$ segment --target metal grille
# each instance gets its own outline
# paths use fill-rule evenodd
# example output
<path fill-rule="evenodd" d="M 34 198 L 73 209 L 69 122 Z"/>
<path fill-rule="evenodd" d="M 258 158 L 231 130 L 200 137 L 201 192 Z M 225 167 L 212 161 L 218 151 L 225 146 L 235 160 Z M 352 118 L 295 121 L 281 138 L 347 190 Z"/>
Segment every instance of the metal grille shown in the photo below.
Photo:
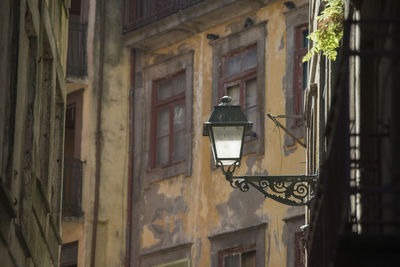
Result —
<path fill-rule="evenodd" d="M 391 145 L 390 128 L 389 124 L 392 114 L 390 101 L 391 79 L 395 79 L 393 69 L 399 61 L 400 55 L 398 48 L 393 47 L 396 35 L 394 31 L 400 27 L 400 19 L 377 18 L 373 19 L 350 21 L 353 32 L 362 32 L 359 43 L 355 42 L 350 49 L 350 62 L 353 67 L 353 72 L 361 72 L 361 76 L 350 88 L 350 95 L 352 99 L 350 114 L 351 118 L 351 132 L 350 139 L 351 143 L 350 184 L 350 221 L 352 233 L 382 235 L 400 232 L 400 209 L 398 204 L 400 192 L 399 182 L 393 174 L 393 163 L 391 157 Z"/>
<path fill-rule="evenodd" d="M 78 217 L 82 215 L 81 203 L 82 193 L 82 183 L 83 167 L 83 163 L 81 160 L 72 158 L 64 158 L 64 168 L 63 191 L 63 201 L 62 210 L 63 216 L 69 216 Z"/>
<path fill-rule="evenodd" d="M 130 31 L 135 30 L 143 26 L 151 23 L 161 19 L 177 12 L 204 1 L 205 0 L 125 0 L 124 3 L 125 6 L 124 31 L 126 33 Z"/>
<path fill-rule="evenodd" d="M 86 24 L 71 22 L 70 20 L 69 24 L 68 43 L 67 66 L 67 75 L 78 76 L 85 76 L 87 73 L 86 45 L 87 30 L 87 26 Z"/>

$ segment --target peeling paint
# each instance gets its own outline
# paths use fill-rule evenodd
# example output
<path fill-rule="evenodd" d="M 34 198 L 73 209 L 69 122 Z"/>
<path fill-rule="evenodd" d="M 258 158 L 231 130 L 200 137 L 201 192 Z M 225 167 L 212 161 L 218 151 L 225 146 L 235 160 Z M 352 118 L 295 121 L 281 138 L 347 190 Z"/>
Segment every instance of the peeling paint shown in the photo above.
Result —
<path fill-rule="evenodd" d="M 161 183 L 157 183 L 158 187 L 158 189 L 157 193 L 163 195 L 168 198 L 176 198 L 182 195 L 182 194 L 184 190 L 184 186 L 183 179 L 185 179 L 183 175 L 180 176 L 173 179 L 169 179 L 166 181 Z"/>
<path fill-rule="evenodd" d="M 143 248 L 148 248 L 153 246 L 160 242 L 160 240 L 156 239 L 153 234 L 153 233 L 146 224 L 143 228 L 143 230 L 141 236 L 141 243 Z"/>
<path fill-rule="evenodd" d="M 141 203 L 143 212 L 141 243 L 137 250 L 156 250 L 179 245 L 185 243 L 192 243 L 191 256 L 191 266 L 210 266 L 211 241 L 207 238 L 213 235 L 236 231 L 265 223 L 269 223 L 265 233 L 265 246 L 266 266 L 277 267 L 286 266 L 284 235 L 285 223 L 282 219 L 286 213 L 287 207 L 268 199 L 252 187 L 249 192 L 245 193 L 231 187 L 219 169 L 212 169 L 210 164 L 211 156 L 208 140 L 202 136 L 202 122 L 208 119 L 212 110 L 212 100 L 213 49 L 206 37 L 207 33 L 218 34 L 221 39 L 233 33 L 244 31 L 244 22 L 248 16 L 256 23 L 266 21 L 265 72 L 265 111 L 275 114 L 285 114 L 285 96 L 282 83 L 286 68 L 286 48 L 284 6 L 282 1 L 274 1 L 273 3 L 261 8 L 257 12 L 222 24 L 167 47 L 145 54 L 144 66 L 164 61 L 189 49 L 194 51 L 193 58 L 193 116 L 192 120 L 193 154 L 192 176 L 186 177 L 182 175 L 161 180 L 150 184 L 143 193 Z M 241 168 L 237 171 L 236 175 L 281 175 L 291 173 L 301 173 L 302 165 L 298 163 L 306 156 L 300 149 L 283 158 L 284 135 L 272 130 L 274 126 L 265 117 L 265 141 L 264 154 L 250 154 L 244 156 Z M 142 240 L 149 237 L 148 241 Z"/>
<path fill-rule="evenodd" d="M 282 50 L 284 47 L 284 36 L 281 37 L 280 46 L 279 45 L 278 50 Z"/>

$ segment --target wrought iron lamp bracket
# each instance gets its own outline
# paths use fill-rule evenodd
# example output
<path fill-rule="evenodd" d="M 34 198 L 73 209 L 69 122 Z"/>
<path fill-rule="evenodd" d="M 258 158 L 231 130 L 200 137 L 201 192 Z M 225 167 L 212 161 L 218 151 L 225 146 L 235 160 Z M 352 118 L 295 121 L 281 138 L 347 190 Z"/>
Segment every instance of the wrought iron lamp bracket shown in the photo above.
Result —
<path fill-rule="evenodd" d="M 233 172 L 227 171 L 222 168 L 224 174 L 227 180 L 233 188 L 239 189 L 243 192 L 247 192 L 250 188 L 250 186 L 255 188 L 265 196 L 286 205 L 295 206 L 301 206 L 305 205 L 309 206 L 313 198 L 318 177 L 318 174 L 311 175 L 267 176 L 233 176 Z"/>

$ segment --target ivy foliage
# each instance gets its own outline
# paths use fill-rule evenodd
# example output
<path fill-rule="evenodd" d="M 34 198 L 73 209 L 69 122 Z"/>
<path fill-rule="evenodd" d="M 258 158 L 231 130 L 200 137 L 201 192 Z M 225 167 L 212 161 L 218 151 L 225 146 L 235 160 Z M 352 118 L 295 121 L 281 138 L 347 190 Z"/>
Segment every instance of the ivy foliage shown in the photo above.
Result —
<path fill-rule="evenodd" d="M 324 0 L 326 7 L 317 18 L 318 24 L 318 28 L 307 37 L 313 41 L 313 46 L 309 52 L 303 57 L 303 62 L 309 61 L 313 55 L 318 53 L 322 50 L 323 55 L 327 56 L 327 58 L 331 60 L 335 60 L 337 55 L 337 51 L 336 51 L 343 36 L 343 22 L 344 18 L 343 7 L 343 0 Z"/>

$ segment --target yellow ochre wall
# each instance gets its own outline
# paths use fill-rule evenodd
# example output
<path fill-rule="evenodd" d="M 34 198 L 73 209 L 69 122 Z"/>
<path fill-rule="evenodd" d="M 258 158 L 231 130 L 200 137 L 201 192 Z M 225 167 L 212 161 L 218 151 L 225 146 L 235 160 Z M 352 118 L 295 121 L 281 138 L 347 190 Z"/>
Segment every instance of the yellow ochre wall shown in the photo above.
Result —
<path fill-rule="evenodd" d="M 293 209 L 269 199 L 261 200 L 263 196 L 253 188 L 247 193 L 238 192 L 227 183 L 220 170 L 212 170 L 210 166 L 211 156 L 208 137 L 202 137 L 202 123 L 208 120 L 211 113 L 212 93 L 212 47 L 206 37 L 208 33 L 218 34 L 221 38 L 232 33 L 236 23 L 242 25 L 246 17 L 255 18 L 256 23 L 266 21 L 265 66 L 265 113 L 286 114 L 285 105 L 285 91 L 282 87 L 287 67 L 286 62 L 286 19 L 284 14 L 287 10 L 281 1 L 276 1 L 251 14 L 228 22 L 161 49 L 152 52 L 148 65 L 152 65 L 160 55 L 178 55 L 182 49 L 194 50 L 193 103 L 193 166 L 191 178 L 181 175 L 152 183 L 143 193 L 143 209 L 147 210 L 158 203 L 152 201 L 155 195 L 173 203 L 183 196 L 184 211 L 174 212 L 162 211 L 161 219 L 143 223 L 139 230 L 140 251 L 134 251 L 139 258 L 147 251 L 153 252 L 162 241 L 158 239 L 153 226 L 171 233 L 170 239 L 176 238 L 191 243 L 191 266 L 210 266 L 210 255 L 211 245 L 209 237 L 221 233 L 233 231 L 252 226 L 252 222 L 256 224 L 266 222 L 265 258 L 266 266 L 287 266 L 287 237 L 285 233 L 286 223 L 282 220 L 296 210 L 301 214 L 304 208 Z M 285 132 L 265 116 L 265 154 L 258 156 L 254 154 L 246 155 L 242 161 L 242 165 L 236 174 L 265 174 L 265 170 L 270 175 L 305 174 L 305 149 L 297 144 L 286 148 L 292 153 L 284 153 Z M 183 222 L 184 230 L 175 236 L 174 230 L 181 219 Z M 298 5 L 304 4 L 308 1 L 294 1 Z M 139 213 L 132 220 L 141 220 Z M 254 203 L 258 206 L 246 206 Z M 223 213 L 218 207 L 224 207 Z M 247 217 L 256 218 L 252 221 Z"/>
<path fill-rule="evenodd" d="M 284 88 L 288 67 L 287 62 L 286 9 L 283 1 L 271 1 L 257 10 L 195 34 L 161 49 L 153 50 L 137 47 L 129 47 L 121 36 L 120 0 L 106 1 L 106 16 L 100 15 L 101 1 L 90 0 L 88 16 L 88 78 L 83 97 L 83 119 L 81 159 L 85 161 L 82 197 L 84 216 L 80 222 L 63 222 L 63 242 L 79 240 L 78 266 L 90 266 L 95 176 L 97 101 L 99 90 L 100 45 L 101 19 L 105 19 L 104 65 L 101 125 L 101 154 L 99 216 L 96 249 L 96 266 L 124 266 L 126 254 L 126 239 L 129 234 L 131 248 L 129 252 L 132 266 L 144 266 L 153 259 L 165 257 L 164 263 L 176 260 L 169 258 L 171 248 L 189 247 L 190 266 L 211 266 L 211 249 L 213 237 L 265 224 L 265 252 L 265 265 L 271 267 L 291 266 L 288 262 L 287 247 L 290 245 L 287 218 L 301 218 L 305 208 L 292 208 L 268 199 L 253 188 L 245 194 L 231 187 L 219 169 L 212 169 L 210 147 L 208 137 L 202 137 L 202 124 L 209 119 L 212 110 L 213 48 L 206 36 L 209 32 L 223 38 L 241 30 L 247 17 L 253 18 L 255 25 L 265 22 L 265 72 L 264 105 L 265 113 L 287 114 L 286 103 L 288 88 Z M 142 162 L 149 151 L 137 150 L 147 139 L 145 131 L 137 130 L 145 124 L 142 107 L 146 67 L 156 65 L 162 57 L 168 58 L 183 54 L 193 50 L 192 168 L 190 176 L 180 175 L 147 183 L 142 178 L 149 173 L 148 166 Z M 241 167 L 235 174 L 259 174 L 280 175 L 305 173 L 305 148 L 295 144 L 288 145 L 286 133 L 265 116 L 264 154 L 249 154 L 243 157 Z M 132 204 L 128 201 L 129 132 L 130 48 L 136 48 L 134 99 L 134 167 Z M 132 211 L 131 232 L 127 233 L 126 222 L 129 205 Z M 308 2 L 301 0 L 293 1 L 299 8 Z M 139 65 L 146 66 L 142 70 Z"/>

